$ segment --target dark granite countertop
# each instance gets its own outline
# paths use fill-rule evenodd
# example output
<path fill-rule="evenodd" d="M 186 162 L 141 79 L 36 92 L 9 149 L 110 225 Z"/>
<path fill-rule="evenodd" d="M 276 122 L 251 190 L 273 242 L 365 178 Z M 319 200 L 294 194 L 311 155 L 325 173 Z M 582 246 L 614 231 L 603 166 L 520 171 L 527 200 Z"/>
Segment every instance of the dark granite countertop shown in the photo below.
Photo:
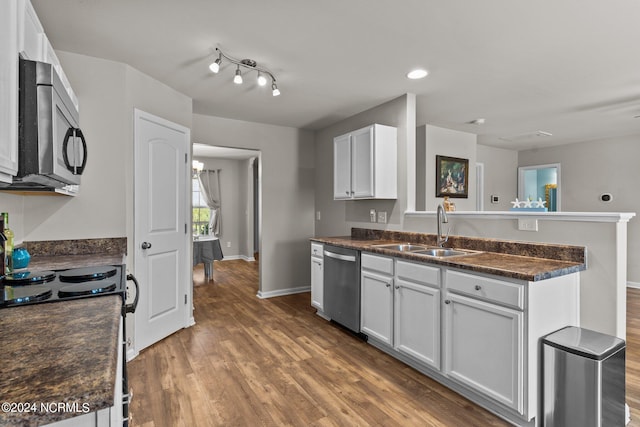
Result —
<path fill-rule="evenodd" d="M 122 303 L 120 296 L 111 295 L 100 297 L 10 308 L 0 310 L 0 339 L 3 361 L 0 365 L 0 403 L 33 404 L 31 412 L 12 412 L 0 411 L 0 426 L 37 426 L 99 410 L 113 406 L 119 345 L 118 336 Z M 78 412 L 54 411 L 46 414 L 39 405 L 65 403 L 77 406 Z"/>
<path fill-rule="evenodd" d="M 451 236 L 445 246 L 476 251 L 477 253 L 447 258 L 437 258 L 377 247 L 376 245 L 391 243 L 414 243 L 435 246 L 435 235 L 421 233 L 352 229 L 352 236 L 328 237 L 315 237 L 310 240 L 332 245 L 428 263 L 452 267 L 509 278 L 534 282 L 586 270 L 586 248 L 574 246 L 505 241 L 494 239 L 472 238 L 457 236 Z"/>

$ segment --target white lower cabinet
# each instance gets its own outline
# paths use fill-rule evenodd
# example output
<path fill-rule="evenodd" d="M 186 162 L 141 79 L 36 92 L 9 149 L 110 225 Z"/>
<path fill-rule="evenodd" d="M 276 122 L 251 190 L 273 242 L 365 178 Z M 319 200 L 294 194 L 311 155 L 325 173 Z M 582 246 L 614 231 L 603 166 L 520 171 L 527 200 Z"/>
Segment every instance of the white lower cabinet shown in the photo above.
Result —
<path fill-rule="evenodd" d="M 393 348 L 397 351 L 427 365 L 440 369 L 440 311 L 439 268 L 363 253 L 362 258 L 361 291 L 361 331 L 377 341 Z"/>
<path fill-rule="evenodd" d="M 397 260 L 396 265 L 394 321 L 394 346 L 396 350 L 436 369 L 440 369 L 440 312 L 440 268 Z"/>
<path fill-rule="evenodd" d="M 362 253 L 361 292 L 362 332 L 368 335 L 370 343 L 448 386 L 491 411 L 518 425 L 534 425 L 539 407 L 539 338 L 568 325 L 579 326 L 579 273 L 533 282 L 509 279 L 442 266 Z"/>
<path fill-rule="evenodd" d="M 361 332 L 389 346 L 393 345 L 393 262 L 392 258 L 362 254 L 361 261 L 362 268 L 361 273 Z"/>
<path fill-rule="evenodd" d="M 319 243 L 311 243 L 311 305 L 319 310 L 319 314 L 322 314 L 324 310 L 324 297 L 323 252 L 323 245 Z"/>
<path fill-rule="evenodd" d="M 521 413 L 523 412 L 523 312 L 459 295 L 449 293 L 444 301 L 444 373 L 451 378 Z"/>

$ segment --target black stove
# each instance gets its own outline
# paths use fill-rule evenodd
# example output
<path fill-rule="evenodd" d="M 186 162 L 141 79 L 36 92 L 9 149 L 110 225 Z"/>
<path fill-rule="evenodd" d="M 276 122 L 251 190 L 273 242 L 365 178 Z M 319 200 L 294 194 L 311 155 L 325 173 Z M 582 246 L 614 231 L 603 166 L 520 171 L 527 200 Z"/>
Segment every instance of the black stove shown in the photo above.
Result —
<path fill-rule="evenodd" d="M 6 275 L 2 281 L 2 292 L 0 292 L 0 308 L 5 308 L 29 304 L 44 303 L 66 300 L 117 294 L 122 296 L 124 303 L 127 278 L 122 265 L 88 267 L 58 271 L 42 270 L 25 270 Z"/>
<path fill-rule="evenodd" d="M 122 326 L 123 330 L 122 355 L 126 354 L 126 313 L 134 313 L 137 306 L 139 295 L 139 286 L 135 276 L 126 273 L 125 265 L 109 265 L 56 271 L 46 270 L 31 270 L 27 269 L 7 275 L 0 280 L 0 309 L 33 304 L 49 303 L 108 295 L 120 295 L 122 299 Z M 128 427 L 130 394 L 128 388 L 126 358 L 123 357 L 122 365 L 123 415 L 123 427 Z M 132 304 L 126 304 L 126 284 L 129 279 L 135 283 L 135 297 Z"/>

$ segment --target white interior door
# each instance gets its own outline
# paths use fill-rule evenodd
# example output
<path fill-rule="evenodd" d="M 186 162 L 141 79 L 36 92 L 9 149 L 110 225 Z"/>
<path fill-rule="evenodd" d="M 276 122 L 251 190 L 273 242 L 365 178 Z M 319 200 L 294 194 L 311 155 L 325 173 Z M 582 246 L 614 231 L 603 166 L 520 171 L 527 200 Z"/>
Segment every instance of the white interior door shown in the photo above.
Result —
<path fill-rule="evenodd" d="M 136 347 L 137 352 L 158 341 L 189 324 L 189 313 L 191 288 L 188 268 L 191 264 L 188 259 L 191 234 L 188 230 L 186 211 L 189 188 L 187 184 L 187 161 L 190 139 L 190 130 L 147 113 L 135 110 L 135 200 L 134 204 L 135 220 L 135 274 L 140 283 L 140 300 L 136 313 L 135 329 Z"/>

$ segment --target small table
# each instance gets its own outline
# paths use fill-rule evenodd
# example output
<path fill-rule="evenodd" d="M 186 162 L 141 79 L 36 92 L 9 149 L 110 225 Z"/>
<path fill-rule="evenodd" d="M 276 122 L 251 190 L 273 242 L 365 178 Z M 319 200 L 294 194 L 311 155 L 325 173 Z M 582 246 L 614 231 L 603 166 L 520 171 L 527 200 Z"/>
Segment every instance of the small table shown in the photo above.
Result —
<path fill-rule="evenodd" d="M 223 260 L 223 255 L 218 237 L 208 236 L 202 236 L 193 240 L 193 267 L 200 263 L 204 263 L 205 276 L 206 280 L 212 278 L 213 268 L 213 260 Z"/>

